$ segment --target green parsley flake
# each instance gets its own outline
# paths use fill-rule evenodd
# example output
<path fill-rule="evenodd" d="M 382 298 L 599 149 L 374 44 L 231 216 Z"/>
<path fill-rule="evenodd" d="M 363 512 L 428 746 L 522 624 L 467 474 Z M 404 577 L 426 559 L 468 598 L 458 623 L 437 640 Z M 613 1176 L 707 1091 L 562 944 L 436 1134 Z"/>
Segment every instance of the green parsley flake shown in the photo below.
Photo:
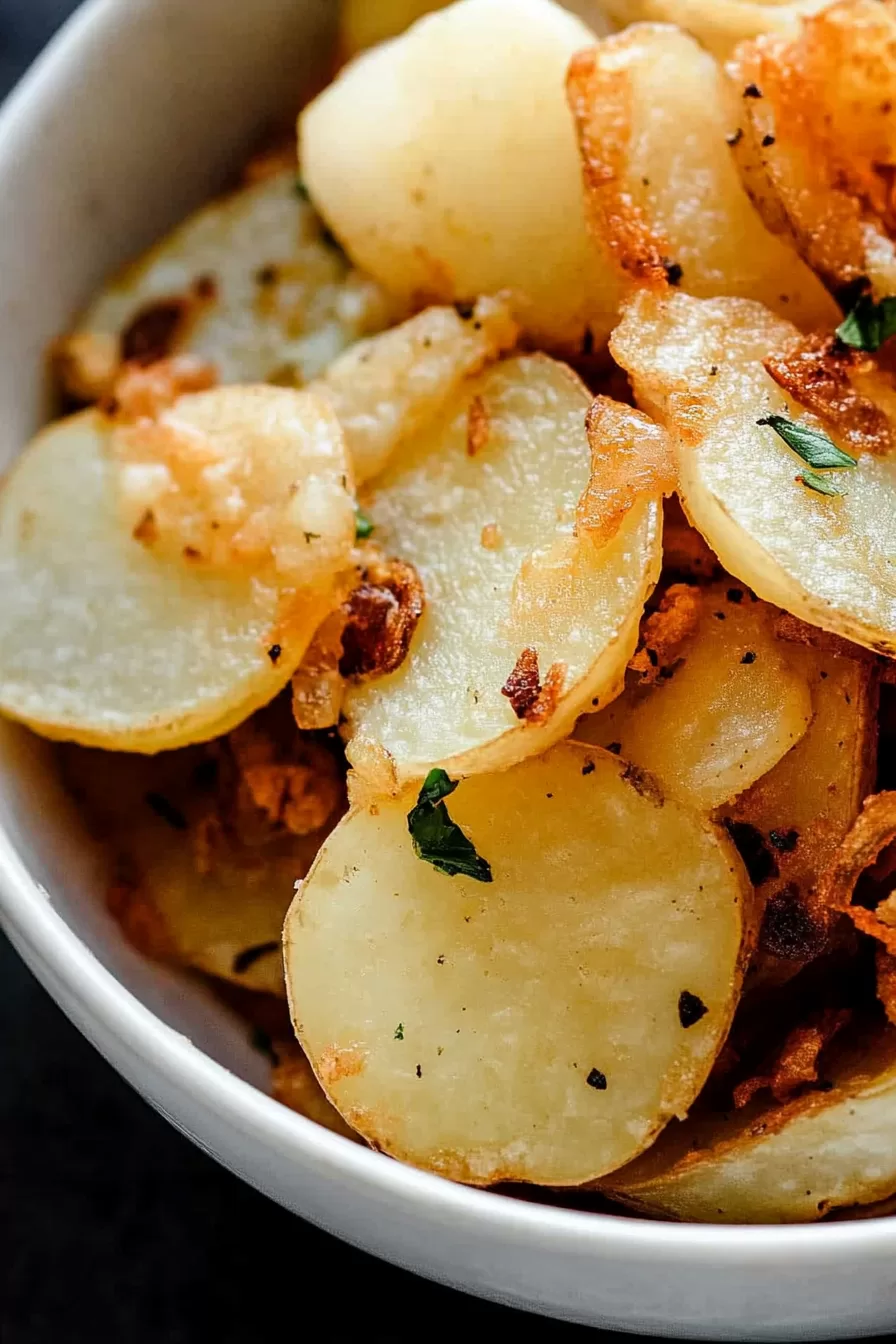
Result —
<path fill-rule="evenodd" d="M 306 185 L 301 177 L 298 177 L 295 182 L 295 193 L 299 199 L 306 201 L 310 201 L 310 194 Z"/>
<path fill-rule="evenodd" d="M 811 470 L 807 470 L 797 476 L 797 480 L 810 489 L 822 495 L 832 497 L 842 497 L 849 493 L 845 489 L 834 481 Z"/>
<path fill-rule="evenodd" d="M 863 295 L 857 302 L 855 306 L 837 329 L 836 335 L 843 344 L 867 352 L 877 351 L 883 343 L 896 334 L 896 297 L 886 297 L 877 304 L 869 295 Z"/>
<path fill-rule="evenodd" d="M 370 537 L 374 530 L 375 525 L 370 517 L 357 505 L 355 510 L 356 528 L 356 540 L 364 540 Z"/>
<path fill-rule="evenodd" d="M 458 787 L 457 782 L 450 779 L 444 770 L 436 768 L 430 771 L 420 791 L 417 803 L 408 815 L 408 826 L 416 856 L 431 864 L 440 872 L 449 876 L 462 875 L 486 883 L 494 881 L 490 864 L 477 853 L 474 845 L 449 815 L 443 800 Z"/>
<path fill-rule="evenodd" d="M 399 1041 L 404 1041 L 404 1029 L 403 1024 L 401 1021 L 395 1029 L 393 1039 Z"/>
<path fill-rule="evenodd" d="M 774 414 L 756 421 L 758 425 L 771 427 L 780 438 L 812 469 L 835 469 L 854 468 L 857 464 L 855 459 L 837 447 L 826 433 L 820 430 L 794 421 L 785 416 Z"/>

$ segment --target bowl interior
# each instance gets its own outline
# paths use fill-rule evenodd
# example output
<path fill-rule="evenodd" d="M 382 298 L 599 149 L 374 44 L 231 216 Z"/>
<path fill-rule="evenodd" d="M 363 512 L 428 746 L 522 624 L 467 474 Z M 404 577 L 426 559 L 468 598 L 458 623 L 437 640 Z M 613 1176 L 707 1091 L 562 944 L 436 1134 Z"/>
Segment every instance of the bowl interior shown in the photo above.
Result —
<path fill-rule="evenodd" d="M 0 471 L 5 470 L 46 417 L 49 402 L 43 353 L 107 274 L 134 257 L 164 231 L 228 180 L 267 126 L 293 113 L 328 64 L 334 7 L 329 0 L 140 0 L 92 0 L 75 15 L 4 109 L 0 148 L 0 448 Z M 268 1066 L 249 1041 L 247 1029 L 196 980 L 147 963 L 125 943 L 103 900 L 106 872 L 101 856 L 57 780 L 51 746 L 5 723 L 0 726 L 0 828 L 58 913 L 104 966 L 163 1021 L 247 1081 L 266 1086 Z"/>

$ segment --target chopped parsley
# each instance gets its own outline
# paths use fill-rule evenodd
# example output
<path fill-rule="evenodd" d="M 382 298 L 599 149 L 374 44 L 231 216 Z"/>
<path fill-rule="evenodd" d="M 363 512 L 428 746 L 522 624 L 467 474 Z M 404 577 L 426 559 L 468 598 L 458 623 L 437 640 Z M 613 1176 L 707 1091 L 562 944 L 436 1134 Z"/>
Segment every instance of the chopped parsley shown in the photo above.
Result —
<path fill-rule="evenodd" d="M 607 1078 L 601 1071 L 596 1068 L 592 1068 L 589 1073 L 586 1080 L 588 1085 L 596 1090 L 602 1091 L 607 1090 Z"/>
<path fill-rule="evenodd" d="M 448 876 L 462 875 L 486 883 L 494 881 L 490 864 L 477 853 L 474 845 L 449 815 L 443 800 L 457 789 L 457 782 L 450 779 L 444 770 L 437 768 L 430 771 L 420 791 L 417 802 L 408 815 L 408 826 L 416 856 L 431 864 L 440 872 Z"/>
<path fill-rule="evenodd" d="M 868 295 L 862 295 L 836 331 L 836 335 L 842 343 L 853 348 L 869 352 L 877 351 L 884 342 L 896 334 L 896 297 L 887 297 L 877 303 Z"/>
<path fill-rule="evenodd" d="M 699 1022 L 708 1012 L 707 1007 L 697 995 L 685 990 L 680 993 L 678 1004 L 678 1011 L 680 1023 L 683 1028 L 687 1029 Z"/>
<path fill-rule="evenodd" d="M 393 1040 L 402 1041 L 404 1040 L 404 1030 L 403 1023 L 399 1022 L 394 1032 Z"/>
<path fill-rule="evenodd" d="M 808 488 L 819 494 L 830 497 L 845 496 L 848 492 L 842 486 L 813 471 L 806 471 L 799 474 L 796 479 Z"/>
<path fill-rule="evenodd" d="M 374 530 L 374 524 L 371 518 L 357 505 L 355 510 L 356 530 L 356 540 L 364 540 L 370 537 Z"/>
<path fill-rule="evenodd" d="M 780 438 L 812 469 L 832 469 L 855 468 L 856 460 L 836 446 L 827 434 L 820 430 L 794 421 L 785 416 L 774 414 L 756 421 L 758 425 L 771 427 Z"/>

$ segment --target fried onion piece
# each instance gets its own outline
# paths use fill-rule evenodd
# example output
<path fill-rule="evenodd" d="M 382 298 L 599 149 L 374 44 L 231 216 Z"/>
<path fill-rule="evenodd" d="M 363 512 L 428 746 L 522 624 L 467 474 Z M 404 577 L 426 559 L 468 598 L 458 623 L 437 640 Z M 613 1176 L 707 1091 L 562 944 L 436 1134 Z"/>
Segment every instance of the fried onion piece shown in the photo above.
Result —
<path fill-rule="evenodd" d="M 790 1031 L 767 1073 L 756 1075 L 741 1082 L 734 1089 L 733 1098 L 735 1109 L 744 1109 L 758 1092 L 768 1089 L 776 1102 L 783 1103 L 798 1091 L 819 1081 L 819 1063 L 822 1053 L 841 1029 L 852 1019 L 849 1010 L 826 1009 L 815 1022 L 795 1027 Z"/>
<path fill-rule="evenodd" d="M 135 363 L 123 365 L 101 402 L 100 409 L 117 425 L 132 425 L 146 420 L 153 421 L 164 411 L 173 406 L 180 396 L 208 390 L 217 384 L 217 375 L 213 365 L 194 356 L 185 354 L 163 359 L 147 365 Z"/>
<path fill-rule="evenodd" d="M 392 558 L 375 560 L 363 569 L 358 586 L 353 589 L 344 605 L 345 623 L 342 633 L 342 652 L 338 670 L 344 678 L 357 681 L 374 679 L 395 672 L 404 661 L 426 605 L 424 588 L 417 570 L 408 562 Z"/>
<path fill-rule="evenodd" d="M 588 484 L 577 505 L 576 516 L 577 532 L 588 535 L 596 545 L 603 545 L 615 536 L 628 513 L 641 498 L 672 494 L 676 483 L 676 473 L 668 436 L 658 425 L 641 412 L 603 396 L 597 396 L 586 416 L 586 430 L 591 453 L 592 469 Z"/>
<path fill-rule="evenodd" d="M 652 685 L 665 676 L 676 661 L 682 646 L 697 630 L 703 608 L 704 594 L 692 585 L 680 583 L 669 586 L 662 595 L 658 607 L 642 623 L 638 649 L 629 664 L 629 670 L 637 674 L 641 685 Z"/>
<path fill-rule="evenodd" d="M 345 692 L 345 681 L 339 669 L 343 651 L 342 637 L 347 618 L 347 613 L 344 604 L 320 625 L 291 681 L 293 717 L 301 730 L 323 730 L 338 724 Z"/>
<path fill-rule="evenodd" d="M 873 910 L 852 903 L 860 877 L 872 867 L 883 853 L 896 839 L 896 792 L 888 791 L 869 796 L 850 830 L 843 839 L 833 859 L 819 883 L 818 894 L 822 907 L 830 913 L 841 911 L 849 915 L 858 929 L 881 942 L 890 954 L 896 955 L 896 896 L 888 896 Z"/>
<path fill-rule="evenodd" d="M 868 452 L 883 455 L 891 451 L 895 443 L 893 414 L 896 409 L 896 388 L 891 374 L 885 371 L 868 355 L 844 345 L 834 336 L 818 333 L 802 338 L 793 348 L 769 355 L 763 362 L 766 370 L 781 388 L 804 408 L 819 417 L 848 449 L 855 453 Z"/>
<path fill-rule="evenodd" d="M 820 284 L 784 241 L 769 234 L 747 197 L 724 139 L 736 120 L 737 106 L 715 61 L 689 35 L 670 26 L 643 24 L 608 38 L 572 59 L 566 89 L 579 137 L 590 231 L 602 254 L 608 250 L 625 283 L 662 292 L 671 286 L 699 296 L 734 295 L 757 299 L 804 327 L 834 321 L 836 310 Z"/>
<path fill-rule="evenodd" d="M 301 738 L 294 732 L 285 736 L 268 730 L 263 713 L 247 721 L 229 735 L 228 742 L 239 772 L 240 782 L 252 804 L 261 811 L 271 826 L 284 829 L 295 836 L 304 836 L 323 829 L 344 801 L 344 782 L 332 753 L 314 741 Z"/>
<path fill-rule="evenodd" d="M 734 146 L 749 191 L 772 232 L 786 235 L 833 294 L 841 294 L 845 286 L 870 283 L 877 298 L 896 293 L 896 198 L 892 192 L 896 165 L 896 123 L 891 113 L 896 102 L 896 7 L 878 0 L 842 0 L 803 20 L 797 37 L 768 35 L 739 47 L 727 69 L 742 105 L 740 133 Z"/>

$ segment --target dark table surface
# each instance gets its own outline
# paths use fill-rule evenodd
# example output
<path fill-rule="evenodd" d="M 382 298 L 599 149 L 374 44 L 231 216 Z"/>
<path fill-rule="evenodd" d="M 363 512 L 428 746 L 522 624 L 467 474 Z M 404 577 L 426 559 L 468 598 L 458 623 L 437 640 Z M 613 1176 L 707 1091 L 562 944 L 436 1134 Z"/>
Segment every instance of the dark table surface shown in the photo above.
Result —
<path fill-rule="evenodd" d="M 270 1203 L 214 1164 L 151 1111 L 70 1026 L 0 935 L 0 1281 L 0 1338 L 7 1344 L 225 1344 L 267 1340 L 290 1326 L 300 1335 L 315 1287 L 322 1288 L 332 1316 L 316 1313 L 317 1328 L 332 1338 L 343 1339 L 355 1328 L 372 1339 L 424 1337 L 437 1325 L 447 1330 L 491 1330 L 521 1340 L 570 1340 L 587 1332 L 486 1304 L 422 1281 L 346 1247 Z M 0 97 L 75 5 L 72 0 L 0 0 Z"/>

